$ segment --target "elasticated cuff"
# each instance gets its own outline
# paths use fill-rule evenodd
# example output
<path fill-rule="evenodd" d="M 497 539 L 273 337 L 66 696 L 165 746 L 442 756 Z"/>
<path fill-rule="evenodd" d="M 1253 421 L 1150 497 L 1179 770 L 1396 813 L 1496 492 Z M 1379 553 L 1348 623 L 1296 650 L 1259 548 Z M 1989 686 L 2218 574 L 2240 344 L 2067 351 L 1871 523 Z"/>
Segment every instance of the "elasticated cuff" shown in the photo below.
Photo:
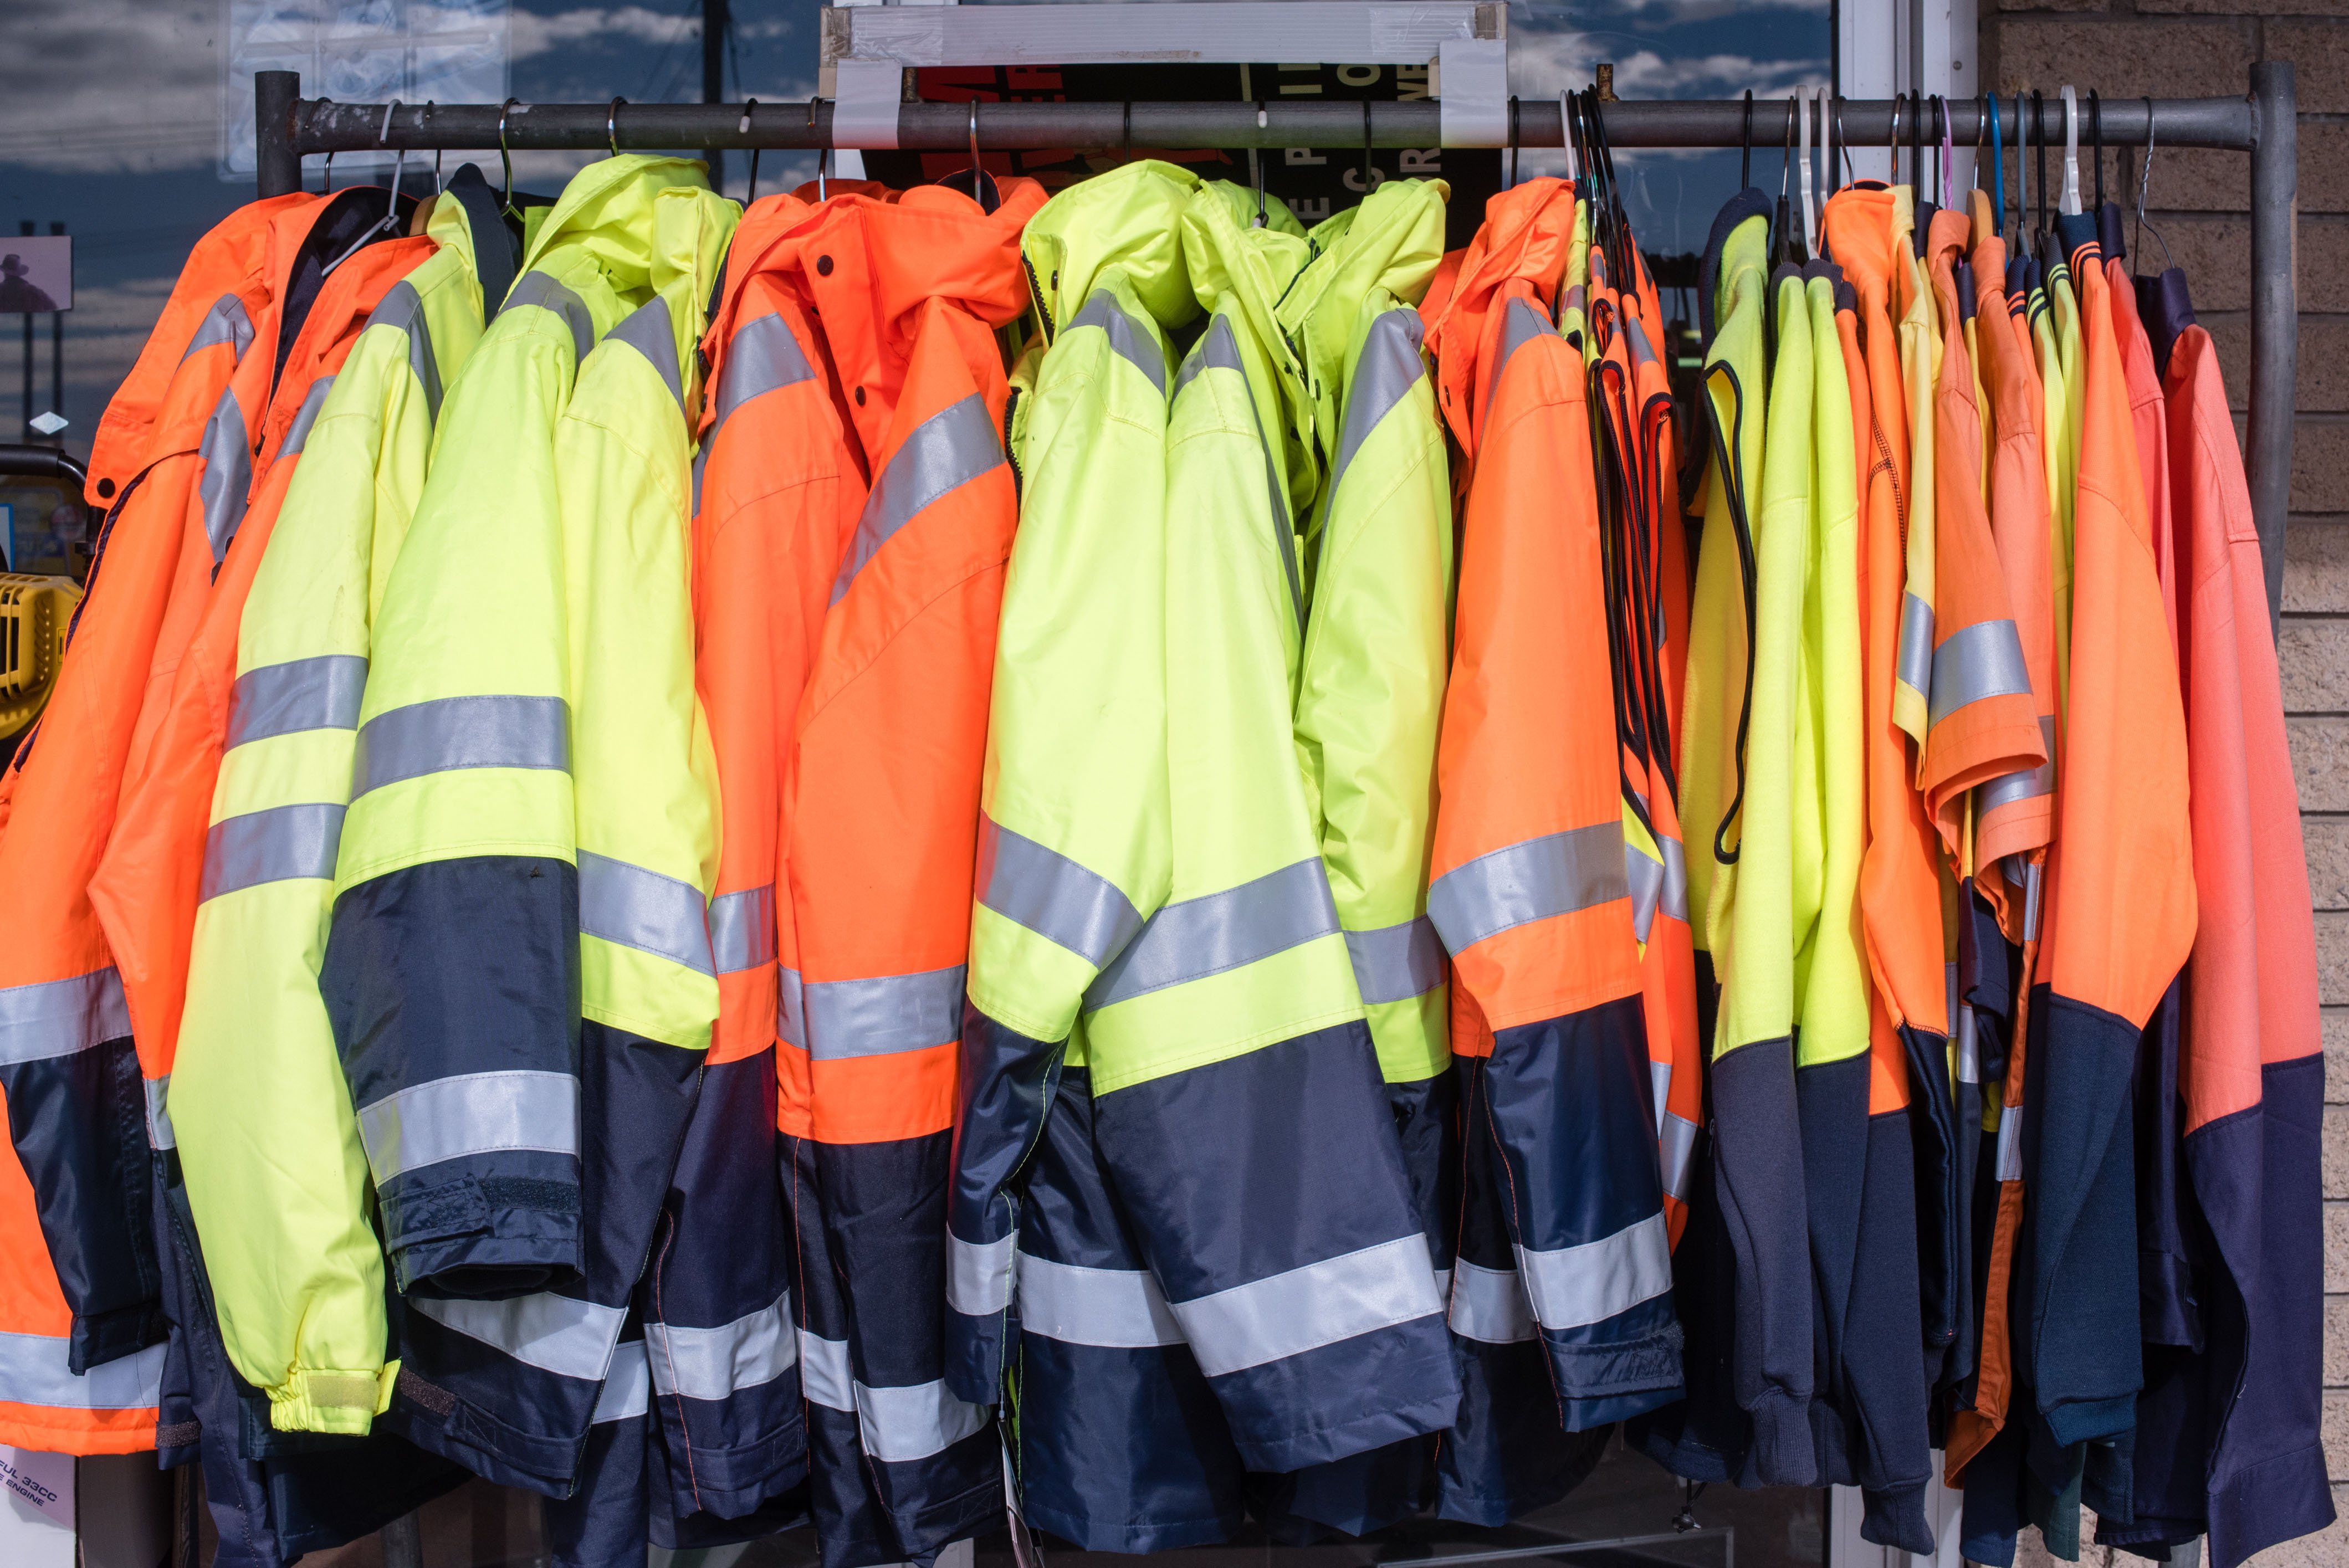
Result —
<path fill-rule="evenodd" d="M 1753 1460 L 1764 1484 L 1809 1486 L 1818 1483 L 1818 1468 L 1810 1429 L 1807 1398 L 1772 1390 L 1750 1409 L 1754 1429 Z"/>
<path fill-rule="evenodd" d="M 268 1389 L 271 1424 L 275 1430 L 362 1436 L 368 1434 L 374 1418 L 388 1408 L 400 1364 L 396 1360 L 374 1370 L 297 1369 L 286 1384 Z"/>
<path fill-rule="evenodd" d="M 1861 1535 L 1865 1541 L 1922 1558 L 1932 1558 L 1937 1549 L 1925 1508 L 1926 1484 L 1919 1483 L 1881 1490 L 1863 1489 Z"/>

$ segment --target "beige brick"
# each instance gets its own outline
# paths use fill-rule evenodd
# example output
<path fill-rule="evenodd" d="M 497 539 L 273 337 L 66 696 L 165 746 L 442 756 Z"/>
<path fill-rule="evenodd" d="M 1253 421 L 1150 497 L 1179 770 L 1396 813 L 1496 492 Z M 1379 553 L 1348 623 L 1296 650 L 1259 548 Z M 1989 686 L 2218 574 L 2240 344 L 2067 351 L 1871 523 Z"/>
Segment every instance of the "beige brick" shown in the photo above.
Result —
<path fill-rule="evenodd" d="M 2287 722 L 2300 803 L 2304 810 L 2349 811 L 2349 719 L 2299 719 Z"/>
<path fill-rule="evenodd" d="M 2349 1004 L 2349 913 L 2324 911 L 2314 915 L 2319 975 L 2320 1001 L 2324 1004 Z"/>
<path fill-rule="evenodd" d="M 1996 9 L 2002 11 L 2039 11 L 2102 12 L 2108 8 L 2108 0 L 1997 0 Z"/>
<path fill-rule="evenodd" d="M 2141 13 L 2190 13 L 2209 15 L 2349 15 L 2349 0 L 2137 0 L 2137 9 Z"/>
<path fill-rule="evenodd" d="M 2328 1105 L 2324 1108 L 2322 1149 L 2324 1195 L 2331 1198 L 2349 1198 L 2349 1106 Z"/>
<path fill-rule="evenodd" d="M 2302 418 L 2295 423 L 2290 505 L 2293 511 L 2314 512 L 2349 511 L 2349 419 L 2323 416 Z"/>
<path fill-rule="evenodd" d="M 2300 320 L 2295 407 L 2302 413 L 2349 411 L 2349 317 L 2303 315 Z M 2198 311 L 2198 318 L 2210 334 L 2219 355 L 2224 383 L 2231 407 L 2239 410 L 2248 407 L 2251 333 L 2248 314 Z"/>
<path fill-rule="evenodd" d="M 2349 312 L 2349 222 L 2339 216 L 2311 213 L 2303 209 L 2299 226 L 2299 265 L 2297 282 L 2300 309 L 2312 312 Z"/>
<path fill-rule="evenodd" d="M 2349 1007 L 2320 1009 L 2325 1061 L 2326 1098 L 2327 1103 L 2349 1103 Z"/>
<path fill-rule="evenodd" d="M 2349 1387 L 2349 1295 L 2328 1295 L 2324 1301 L 2325 1336 L 2323 1360 L 2323 1381 L 2327 1387 Z"/>
<path fill-rule="evenodd" d="M 2251 280 L 2249 223 L 2241 215 L 2182 211 L 2184 192 L 2168 188 L 2166 155 L 2158 154 L 2140 264 L 2149 270 L 2174 263 L 2185 272 L 2197 312 L 2214 314 L 2249 309 Z M 2299 304 L 2303 313 L 2349 313 L 2349 222 L 2337 215 L 2304 211 L 2300 223 Z M 2140 245 L 2133 220 L 2126 232 L 2129 245 Z M 2302 315 L 2303 344 L 2312 324 Z"/>
<path fill-rule="evenodd" d="M 2349 211 L 2349 167 L 2344 167 L 2344 155 L 2349 155 L 2349 125 L 2302 120 L 2299 131 L 2299 209 L 2303 213 Z M 2249 188 L 2248 160 L 2244 160 L 2243 189 L 2247 200 Z"/>
<path fill-rule="evenodd" d="M 2296 713 L 2349 712 L 2349 620 L 2293 618 L 2282 622 L 2278 649 L 2286 712 Z"/>
<path fill-rule="evenodd" d="M 2303 818 L 2302 825 L 2313 904 L 2320 910 L 2349 910 L 2349 819 L 2332 817 Z"/>
<path fill-rule="evenodd" d="M 2349 1488 L 2333 1487 L 2336 1520 L 2323 1531 L 2269 1548 L 2247 1560 L 2243 1568 L 2339 1568 L 2349 1560 Z"/>
<path fill-rule="evenodd" d="M 2283 585 L 2284 613 L 2349 612 L 2349 518 L 2297 517 L 2288 520 L 2286 538 L 2286 566 Z"/>
<path fill-rule="evenodd" d="M 2327 1390 L 2323 1395 L 2322 1430 L 2329 1476 L 2349 1476 L 2349 1390 Z"/>
<path fill-rule="evenodd" d="M 2324 1287 L 2327 1293 L 2349 1293 L 2349 1203 L 2328 1202 L 2324 1205 Z M 2349 1472 L 2336 1470 L 2328 1473 L 2349 1476 Z"/>
<path fill-rule="evenodd" d="M 2091 84 L 2106 98 L 2204 96 L 2217 90 L 2240 91 L 2255 55 L 2256 22 L 2112 17 L 2001 18 L 1996 21 L 1996 66 L 1999 91 L 2041 89 L 2052 103 L 2061 83 L 2077 83 L 2085 105 L 2085 91 Z M 2082 142 L 2087 141 L 2087 126 L 2082 123 Z"/>
<path fill-rule="evenodd" d="M 2293 61 L 2298 109 L 2303 114 L 2349 112 L 2349 25 L 2339 18 L 2294 18 L 2268 21 L 2262 28 L 2262 54 L 2268 58 Z M 2341 12 L 2349 16 L 2349 5 Z"/>

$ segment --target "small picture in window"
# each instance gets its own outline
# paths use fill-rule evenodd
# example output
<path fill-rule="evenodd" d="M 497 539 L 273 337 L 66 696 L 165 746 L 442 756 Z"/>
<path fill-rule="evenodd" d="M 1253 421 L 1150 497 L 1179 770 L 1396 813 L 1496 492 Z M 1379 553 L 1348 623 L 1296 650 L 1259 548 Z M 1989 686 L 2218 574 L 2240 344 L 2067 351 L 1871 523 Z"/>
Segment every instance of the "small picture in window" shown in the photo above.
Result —
<path fill-rule="evenodd" d="M 0 313 L 51 314 L 72 309 L 72 281 L 71 236 L 0 236 Z"/>

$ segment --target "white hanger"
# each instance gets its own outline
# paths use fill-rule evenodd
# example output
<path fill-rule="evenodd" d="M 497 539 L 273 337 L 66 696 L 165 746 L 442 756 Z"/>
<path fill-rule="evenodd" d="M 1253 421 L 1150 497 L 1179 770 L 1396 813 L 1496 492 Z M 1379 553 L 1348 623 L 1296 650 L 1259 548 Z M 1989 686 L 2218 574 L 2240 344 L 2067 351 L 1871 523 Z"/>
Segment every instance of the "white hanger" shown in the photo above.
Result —
<path fill-rule="evenodd" d="M 1826 203 L 1836 189 L 1836 170 L 1830 139 L 1830 118 L 1832 104 L 1832 88 L 1822 87 L 1816 89 L 1818 121 L 1817 141 L 1820 159 L 1818 180 L 1820 220 L 1815 227 L 1813 251 L 1815 257 L 1824 253 L 1824 211 Z"/>
<path fill-rule="evenodd" d="M 1557 96 L 1561 127 L 1561 141 L 1564 148 L 1567 168 L 1567 179 L 1570 184 L 1578 181 L 1579 174 L 1573 138 L 1570 128 L 1570 117 L 1568 109 L 1569 89 L 1561 89 Z"/>
<path fill-rule="evenodd" d="M 1796 122 L 1798 139 L 1797 178 L 1802 198 L 1801 209 L 1802 242 L 1806 253 L 1816 255 L 1811 237 L 1815 225 L 1814 197 L 1814 176 L 1810 148 L 1810 96 L 1808 90 L 1799 88 L 1792 95 L 1791 105 Z"/>
<path fill-rule="evenodd" d="M 2064 111 L 2064 170 L 2058 211 L 2064 215 L 2076 215 L 2082 213 L 2078 161 L 2078 108 L 2075 91 L 2072 86 L 2064 85 L 2060 91 Z"/>

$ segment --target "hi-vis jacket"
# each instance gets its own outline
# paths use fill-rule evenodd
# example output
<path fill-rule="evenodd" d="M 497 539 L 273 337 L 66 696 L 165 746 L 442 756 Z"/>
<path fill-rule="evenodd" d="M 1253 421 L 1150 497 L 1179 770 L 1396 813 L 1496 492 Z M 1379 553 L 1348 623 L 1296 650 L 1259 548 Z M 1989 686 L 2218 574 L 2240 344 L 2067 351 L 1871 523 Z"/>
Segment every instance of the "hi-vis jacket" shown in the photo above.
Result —
<path fill-rule="evenodd" d="M 2176 1543 L 2207 1529 L 2214 1563 L 2231 1568 L 2270 1543 L 2321 1529 L 2332 1519 L 2318 1434 L 2320 1225 L 2317 1113 L 2322 1067 L 2313 923 L 2257 531 L 2212 341 L 2192 320 L 2181 274 L 2163 273 L 2152 328 L 2166 355 L 2167 493 L 2174 510 L 2199 923 L 2187 970 L 2180 1081 L 2186 1101 L 2186 1162 L 2237 1309 L 2202 1315 L 2202 1353 L 2169 1360 L 2138 1402 L 2135 1541 Z"/>
<path fill-rule="evenodd" d="M 466 209 L 452 200 L 435 208 L 429 256 L 392 279 L 333 376 L 315 384 L 301 457 L 235 615 L 226 616 L 228 668 L 204 668 L 191 699 L 213 751 L 217 782 L 196 799 L 211 815 L 201 880 L 183 891 L 192 903 L 170 1119 L 229 1360 L 244 1379 L 269 1396 L 272 1424 L 289 1430 L 365 1432 L 382 1402 L 386 1331 L 382 1253 L 368 1220 L 367 1167 L 317 984 L 373 615 L 421 490 L 440 397 L 481 334 L 483 304 Z M 364 250 L 336 276 L 392 246 Z M 297 1280 L 284 1273 L 291 1258 L 304 1260 Z"/>
<path fill-rule="evenodd" d="M 0 1257 L 0 1326 L 10 1350 L 0 1374 L 0 1439 L 34 1449 L 115 1453 L 151 1448 L 164 1353 L 160 1271 L 153 1233 L 144 1100 L 121 985 L 86 887 L 104 848 L 166 607 L 178 583 L 191 528 L 210 546 L 206 513 L 242 505 L 251 457 L 232 382 L 275 296 L 267 268 L 274 222 L 316 214 L 316 198 L 295 195 L 243 207 L 199 242 L 122 392 L 111 403 L 91 455 L 92 499 L 113 498 L 86 595 L 45 718 L 18 748 L 5 778 L 9 810 L 0 864 L 27 923 L 0 965 L 0 1087 L 6 1094 L 14 1147 L 0 1155 L 7 1227 Z"/>
<path fill-rule="evenodd" d="M 1447 422 L 1473 465 L 1464 508 L 1456 641 L 1438 759 L 1440 805 L 1430 871 L 1429 913 L 1454 962 L 1454 1053 L 1464 1059 L 1464 1125 L 1484 1146 L 1485 1199 L 1498 1222 L 1467 1224 L 1452 1284 L 1450 1323 L 1479 1359 L 1486 1346 L 1537 1341 L 1546 1354 L 1563 1427 L 1577 1432 L 1656 1408 L 1680 1392 L 1681 1349 L 1657 1147 L 1657 1116 L 1624 848 L 1622 781 L 1583 358 L 1554 325 L 1575 221 L 1572 187 L 1541 179 L 1496 196 L 1428 331 Z"/>
<path fill-rule="evenodd" d="M 791 282 L 821 329 L 841 422 L 837 460 L 873 478 L 821 594 L 828 604 L 788 754 L 784 844 L 792 939 L 783 975 L 783 1115 L 813 1179 L 792 1195 L 819 1212 L 845 1323 L 810 1324 L 805 1386 L 849 1400 L 863 1461 L 839 1479 L 844 1486 L 872 1485 L 895 1558 L 924 1558 L 948 1542 L 988 1529 L 1003 1505 L 999 1444 L 985 1408 L 955 1396 L 943 1378 L 947 1206 L 982 763 L 1003 581 L 1019 508 L 1003 433 L 1009 396 L 995 332 L 1027 308 L 1019 234 L 1044 201 L 1041 188 L 1024 179 L 1001 186 L 992 212 L 961 192 L 927 187 L 891 197 L 836 195 L 770 254 L 765 266 Z M 709 1238 L 709 1264 L 723 1260 L 723 1235 Z"/>
<path fill-rule="evenodd" d="M 705 908 L 718 858 L 714 767 L 694 686 L 688 556 L 690 423 L 701 393 L 695 346 L 736 212 L 683 160 L 622 156 L 583 170 L 533 232 L 523 275 L 448 396 L 426 489 L 378 614 L 321 982 L 378 1191 L 386 1244 L 409 1307 L 394 1336 L 404 1364 L 388 1420 L 405 1437 L 494 1477 L 559 1496 L 568 1491 L 632 1290 L 644 1267 L 719 1005 Z"/>
<path fill-rule="evenodd" d="M 949 1381 L 965 1398 L 994 1398 L 1007 1311 L 1022 1328 L 1021 1470 L 1071 1476 L 1099 1460 L 1092 1432 L 1124 1430 L 1141 1475 L 1189 1441 L 1162 1422 L 1123 1418 L 1137 1393 L 1204 1378 L 1245 1465 L 1287 1471 L 1451 1425 L 1459 1398 L 1433 1271 L 1298 768 L 1292 725 L 1304 602 L 1293 516 L 1313 491 L 1309 390 L 1273 311 L 1306 253 L 1293 225 L 1251 230 L 1252 199 L 1158 163 L 1138 163 L 1065 192 L 1030 222 L 1022 244 L 1050 344 L 1019 441 L 1027 494 L 999 645 L 964 1046 L 964 1108 L 953 1214 Z M 1009 1187 L 1038 1140 L 1089 1131 L 1134 1246 L 1088 1206 Z M 1206 305 L 1207 325 L 1179 376 L 1168 378 L 1163 333 Z M 1090 1094 L 1091 1128 L 1061 1128 L 1046 1097 Z M 1085 1506 L 1071 1488 L 1047 1505 Z M 1070 1037 L 1081 1015 L 1082 1067 Z"/>

